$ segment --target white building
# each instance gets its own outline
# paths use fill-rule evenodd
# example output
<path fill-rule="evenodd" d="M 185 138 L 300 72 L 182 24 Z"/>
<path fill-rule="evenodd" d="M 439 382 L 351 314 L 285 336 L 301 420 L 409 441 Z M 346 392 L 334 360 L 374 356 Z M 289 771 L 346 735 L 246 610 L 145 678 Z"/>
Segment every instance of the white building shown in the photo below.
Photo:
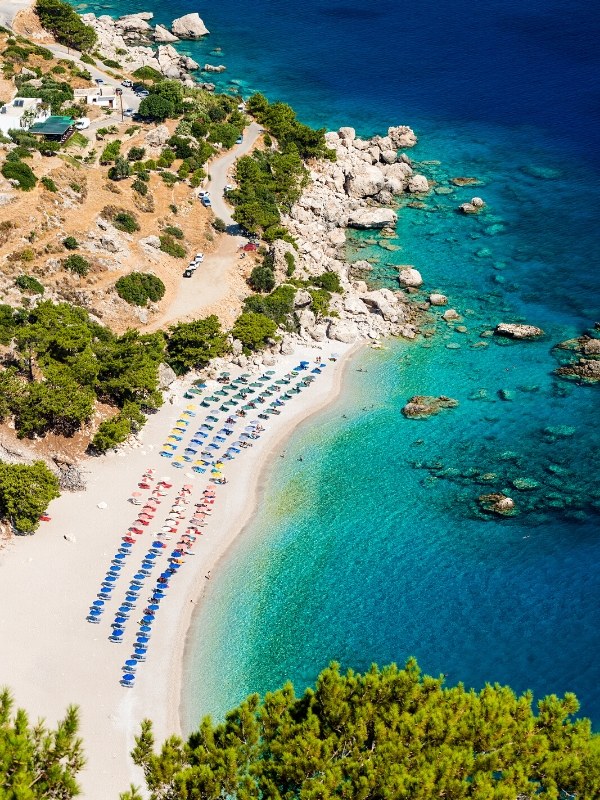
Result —
<path fill-rule="evenodd" d="M 32 124 L 46 121 L 51 113 L 50 109 L 46 107 L 40 98 L 25 98 L 15 97 L 14 99 L 0 107 L 0 131 L 5 135 L 12 129 L 16 129 L 27 130 Z"/>
<path fill-rule="evenodd" d="M 114 109 L 116 106 L 116 95 L 113 87 L 96 87 L 92 88 L 83 88 L 74 90 L 75 101 L 83 101 L 88 105 Z"/>

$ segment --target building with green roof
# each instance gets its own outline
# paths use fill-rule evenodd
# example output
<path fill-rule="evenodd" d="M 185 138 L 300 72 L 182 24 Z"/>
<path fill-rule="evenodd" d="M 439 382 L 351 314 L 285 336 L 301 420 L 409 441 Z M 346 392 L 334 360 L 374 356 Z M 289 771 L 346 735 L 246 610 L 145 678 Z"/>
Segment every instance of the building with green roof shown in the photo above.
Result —
<path fill-rule="evenodd" d="M 74 131 L 74 120 L 69 116 L 60 116 L 52 115 L 42 122 L 36 123 L 29 128 L 28 133 L 41 136 L 46 140 L 64 142 L 71 136 Z"/>

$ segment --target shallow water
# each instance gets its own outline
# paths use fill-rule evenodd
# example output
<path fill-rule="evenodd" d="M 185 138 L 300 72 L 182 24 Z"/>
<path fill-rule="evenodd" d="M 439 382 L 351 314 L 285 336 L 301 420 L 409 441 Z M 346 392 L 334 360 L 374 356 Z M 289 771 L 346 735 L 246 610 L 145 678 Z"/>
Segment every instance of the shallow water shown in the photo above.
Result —
<path fill-rule="evenodd" d="M 436 185 L 422 209 L 401 207 L 394 251 L 383 249 L 369 233 L 352 236 L 350 257 L 375 259 L 372 281 L 396 288 L 397 264 L 413 264 L 424 274 L 426 291 L 442 291 L 461 315 L 462 333 L 432 314 L 433 339 L 413 343 L 393 342 L 385 352 L 364 351 L 354 362 L 338 405 L 298 431 L 271 472 L 257 517 L 218 570 L 194 626 L 184 702 L 188 728 L 206 711 L 219 715 L 249 692 L 272 689 L 290 677 L 301 691 L 331 658 L 357 668 L 416 655 L 425 669 L 474 686 L 496 681 L 542 693 L 575 690 L 596 727 L 600 724 L 600 646 L 598 492 L 594 478 L 600 445 L 597 387 L 581 387 L 555 379 L 552 344 L 580 334 L 599 318 L 597 254 L 598 184 L 598 13 L 582 2 L 448 2 L 411 5 L 382 0 L 374 10 L 356 1 L 307 0 L 301 7 L 261 0 L 252 5 L 225 0 L 204 3 L 200 12 L 212 33 L 206 41 L 182 46 L 200 62 L 226 63 L 228 71 L 215 79 L 226 88 L 235 78 L 244 94 L 257 88 L 293 103 L 306 121 L 331 127 L 351 123 L 365 136 L 403 122 L 416 128 L 421 142 L 409 155 Z M 459 400 L 459 406 L 427 421 L 404 420 L 399 410 L 412 394 L 446 394 Z M 524 319 L 547 333 L 540 342 L 508 343 L 480 336 L 499 322 Z M 510 519 L 480 518 L 476 497 L 503 488 L 515 498 L 520 514 Z M 476 218 L 459 216 L 456 207 L 476 194 L 486 199 L 486 210 Z M 155 13 L 161 22 L 197 7 L 181 1 Z M 478 177 L 478 187 L 454 188 L 451 177 Z M 538 487 L 519 491 L 511 482 L 530 478 Z M 127 11 L 152 8 L 151 2 L 127 3 Z"/>

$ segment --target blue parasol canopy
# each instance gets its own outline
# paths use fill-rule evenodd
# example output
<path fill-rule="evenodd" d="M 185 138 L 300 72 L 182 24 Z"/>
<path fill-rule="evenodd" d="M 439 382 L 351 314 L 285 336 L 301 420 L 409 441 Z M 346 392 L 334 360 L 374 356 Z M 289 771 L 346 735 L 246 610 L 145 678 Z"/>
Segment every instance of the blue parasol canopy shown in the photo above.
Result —
<path fill-rule="evenodd" d="M 113 575 L 110 575 L 110 574 L 106 576 L 104 580 L 108 582 L 114 582 L 118 579 Z"/>
<path fill-rule="evenodd" d="M 148 642 L 149 641 L 149 637 L 142 635 L 138 635 L 137 640 L 138 643 L 144 644 Z"/>
<path fill-rule="evenodd" d="M 116 628 L 118 629 L 114 629 L 112 634 L 112 638 L 118 638 L 122 637 L 124 633 L 123 629 Z"/>
<path fill-rule="evenodd" d="M 152 633 L 151 632 L 151 627 L 146 625 L 141 625 L 139 629 L 141 633 L 146 634 Z"/>
<path fill-rule="evenodd" d="M 159 541 L 155 541 L 154 543 L 153 541 L 152 547 L 158 549 L 163 547 L 163 543 Z"/>
<path fill-rule="evenodd" d="M 156 611 L 159 609 L 159 605 L 157 604 L 152 604 L 148 606 L 148 607 L 150 611 Z"/>
<path fill-rule="evenodd" d="M 90 617 L 91 616 L 97 616 L 102 614 L 103 613 L 103 609 L 97 608 L 91 608 L 89 612 Z"/>
<path fill-rule="evenodd" d="M 102 606 L 104 605 L 104 601 L 102 600 L 96 600 L 91 604 L 94 606 Z"/>
<path fill-rule="evenodd" d="M 134 579 L 137 580 L 144 580 L 145 576 L 146 577 L 143 573 L 139 573 L 138 571 L 138 573 L 134 575 Z"/>
<path fill-rule="evenodd" d="M 153 552 L 150 553 L 145 556 L 146 560 L 154 560 L 157 556 L 157 554 Z"/>
<path fill-rule="evenodd" d="M 135 675 L 129 673 L 122 676 L 122 682 L 126 682 L 129 683 L 135 681 Z"/>
<path fill-rule="evenodd" d="M 150 624 L 155 621 L 154 620 L 154 615 L 151 615 L 147 614 L 142 618 L 142 622 L 146 624 Z"/>

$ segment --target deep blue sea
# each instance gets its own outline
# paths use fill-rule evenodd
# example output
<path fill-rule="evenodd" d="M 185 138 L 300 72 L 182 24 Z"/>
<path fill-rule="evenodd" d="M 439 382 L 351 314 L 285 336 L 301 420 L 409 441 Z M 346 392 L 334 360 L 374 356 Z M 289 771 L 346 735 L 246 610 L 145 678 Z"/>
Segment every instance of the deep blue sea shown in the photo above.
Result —
<path fill-rule="evenodd" d="M 264 692 L 291 678 L 300 692 L 332 658 L 358 669 L 416 656 L 425 670 L 477 687 L 495 681 L 541 694 L 575 690 L 585 713 L 600 729 L 600 462 L 599 387 L 580 386 L 557 379 L 552 344 L 583 333 L 599 320 L 600 118 L 600 11 L 582 0 L 537 2 L 441 0 L 422 3 L 307 0 L 300 5 L 258 0 L 251 4 L 230 0 L 163 4 L 136 2 L 85 5 L 100 14 L 152 9 L 160 22 L 197 9 L 212 32 L 203 42 L 181 46 L 199 61 L 226 64 L 219 86 L 247 94 L 257 89 L 293 104 L 304 121 L 333 128 L 351 123 L 363 136 L 385 131 L 392 124 L 411 124 L 421 139 L 409 155 L 436 186 L 422 208 L 401 207 L 394 251 L 386 250 L 369 234 L 355 234 L 348 247 L 351 257 L 372 259 L 374 283 L 393 287 L 396 264 L 413 264 L 424 274 L 426 292 L 443 291 L 462 318 L 458 330 L 433 313 L 429 327 L 437 336 L 413 343 L 391 342 L 385 352 L 366 350 L 351 364 L 339 403 L 299 429 L 269 473 L 257 516 L 213 576 L 191 634 L 184 707 L 189 728 L 207 711 L 218 716 L 251 691 Z M 412 394 L 447 394 L 459 400 L 459 407 L 426 421 L 405 420 L 399 410 Z M 547 335 L 539 342 L 511 343 L 480 336 L 500 321 L 522 320 L 543 328 Z M 476 497 L 492 490 L 507 490 L 520 512 L 511 519 L 482 519 Z M 486 199 L 486 211 L 475 218 L 456 215 L 455 207 L 476 194 Z M 459 176 L 477 177 L 480 186 L 457 189 L 449 180 Z"/>

